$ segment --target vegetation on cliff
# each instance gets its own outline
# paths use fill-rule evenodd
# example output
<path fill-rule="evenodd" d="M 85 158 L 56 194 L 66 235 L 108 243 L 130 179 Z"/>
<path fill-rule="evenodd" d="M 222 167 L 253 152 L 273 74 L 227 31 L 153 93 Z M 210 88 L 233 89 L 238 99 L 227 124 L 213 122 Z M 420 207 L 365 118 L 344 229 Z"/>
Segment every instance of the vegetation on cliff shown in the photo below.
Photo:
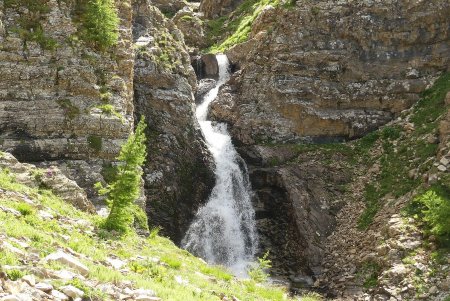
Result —
<path fill-rule="evenodd" d="M 242 43 L 248 40 L 252 27 L 253 23 L 267 5 L 276 7 L 282 2 L 279 0 L 245 0 L 237 9 L 230 14 L 208 21 L 207 26 L 207 38 L 212 46 L 206 50 L 206 52 L 217 53 L 222 52 L 237 44 Z"/>
<path fill-rule="evenodd" d="M 105 50 L 117 43 L 119 35 L 118 30 L 119 20 L 114 0 L 82 0 L 77 2 L 77 9 L 81 26 L 80 29 L 80 35 L 83 40 L 101 50 Z"/>

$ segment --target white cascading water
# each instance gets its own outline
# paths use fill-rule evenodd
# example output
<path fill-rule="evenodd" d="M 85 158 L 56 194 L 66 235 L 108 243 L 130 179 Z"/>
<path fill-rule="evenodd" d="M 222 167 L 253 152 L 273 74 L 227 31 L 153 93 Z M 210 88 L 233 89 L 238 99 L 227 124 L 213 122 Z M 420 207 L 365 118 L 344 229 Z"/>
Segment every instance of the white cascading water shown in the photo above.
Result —
<path fill-rule="evenodd" d="M 229 63 L 226 55 L 216 55 L 219 67 L 219 78 L 214 88 L 205 95 L 203 101 L 196 109 L 196 115 L 209 148 L 214 158 L 216 166 L 215 174 L 216 178 L 216 184 L 206 204 L 197 213 L 194 221 L 190 226 L 182 242 L 183 247 L 212 264 L 220 264 L 229 267 L 233 273 L 239 276 L 245 276 L 247 267 L 253 260 L 257 245 L 257 238 L 255 228 L 255 213 L 251 203 L 251 188 L 245 163 L 235 150 L 228 132 L 226 124 L 213 122 L 206 120 L 210 103 L 216 98 L 220 87 L 229 79 Z"/>

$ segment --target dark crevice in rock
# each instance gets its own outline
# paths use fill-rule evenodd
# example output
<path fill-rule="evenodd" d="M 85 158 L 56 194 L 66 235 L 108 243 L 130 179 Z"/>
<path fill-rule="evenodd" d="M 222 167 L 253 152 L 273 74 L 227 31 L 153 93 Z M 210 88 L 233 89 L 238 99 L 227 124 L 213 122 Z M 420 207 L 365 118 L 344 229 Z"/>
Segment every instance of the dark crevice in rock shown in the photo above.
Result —
<path fill-rule="evenodd" d="M 151 226 L 162 226 L 161 233 L 170 237 L 175 243 L 179 243 L 198 209 L 207 199 L 214 184 L 214 163 L 205 143 L 195 116 L 193 93 L 196 83 L 194 71 L 190 65 L 189 55 L 185 47 L 181 34 L 172 21 L 165 19 L 163 15 L 147 1 L 136 1 L 134 5 L 134 17 L 133 36 L 136 41 L 145 41 L 136 52 L 134 75 L 134 104 L 136 117 L 145 116 L 147 124 L 147 145 L 148 155 L 144 170 L 145 192 L 147 200 L 146 209 Z M 159 59 L 159 53 L 166 50 L 157 43 L 157 37 L 170 34 L 172 38 L 168 39 L 177 50 L 171 54 L 174 63 L 171 67 L 164 61 Z M 161 48 L 156 52 L 152 52 L 156 48 Z"/>
<path fill-rule="evenodd" d="M 322 271 L 321 265 L 324 254 L 326 237 L 331 233 L 335 225 L 335 215 L 340 206 L 339 199 L 341 195 L 338 187 L 350 181 L 350 176 L 338 167 L 328 166 L 316 158 L 306 158 L 295 164 L 284 161 L 275 166 L 271 166 L 271 158 L 278 155 L 293 158 L 295 154 L 283 153 L 270 147 L 256 146 L 240 147 L 239 152 L 248 165 L 252 187 L 255 193 L 254 200 L 258 232 L 260 237 L 260 254 L 270 249 L 270 258 L 273 264 L 271 272 L 274 276 L 281 276 L 290 280 L 293 287 L 304 286 L 311 286 L 316 278 Z"/>

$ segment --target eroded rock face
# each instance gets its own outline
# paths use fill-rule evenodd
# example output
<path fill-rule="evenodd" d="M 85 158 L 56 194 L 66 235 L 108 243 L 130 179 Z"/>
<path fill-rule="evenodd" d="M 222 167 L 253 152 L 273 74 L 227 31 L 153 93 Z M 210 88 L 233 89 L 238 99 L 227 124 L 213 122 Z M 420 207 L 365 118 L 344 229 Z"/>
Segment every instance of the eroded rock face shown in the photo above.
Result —
<path fill-rule="evenodd" d="M 203 22 L 191 8 L 188 6 L 182 10 L 178 11 L 176 15 L 172 19 L 175 24 L 179 30 L 183 33 L 184 37 L 185 43 L 191 47 L 202 48 L 206 46 L 206 42 L 203 27 Z"/>
<path fill-rule="evenodd" d="M 133 68 L 133 52 L 131 46 L 131 12 L 128 1 L 118 2 L 121 21 L 119 42 L 117 46 L 103 53 L 88 46 L 80 40 L 75 21 L 75 1 L 47 0 L 41 4 L 47 8 L 42 13 L 32 12 L 23 6 L 8 5 L 2 1 L 0 5 L 0 17 L 3 30 L 0 30 L 0 148 L 12 152 L 18 159 L 26 161 L 36 161 L 62 159 L 88 159 L 92 157 L 111 160 L 117 155 L 120 145 L 127 137 L 133 124 L 132 78 Z M 31 22 L 39 15 L 37 21 L 43 32 L 39 42 L 27 39 L 26 29 L 20 27 L 24 20 Z M 110 105 L 119 114 L 110 114 L 101 108 L 105 105 Z"/>
<path fill-rule="evenodd" d="M 349 175 L 339 163 L 332 168 L 321 162 L 323 158 L 302 156 L 298 157 L 292 149 L 283 146 L 277 147 L 254 146 L 239 148 L 240 152 L 248 164 L 250 177 L 255 195 L 254 205 L 256 213 L 257 227 L 260 238 L 260 249 L 262 253 L 269 249 L 274 268 L 270 270 L 275 275 L 288 277 L 294 282 L 298 279 L 312 279 L 321 273 L 321 265 L 325 250 L 325 239 L 331 232 L 335 224 L 334 216 L 338 210 L 342 193 L 338 188 L 351 180 Z M 287 163 L 294 157 L 299 163 Z"/>
<path fill-rule="evenodd" d="M 404 0 L 375 2 L 371 1 L 316 1 L 312 2 L 299 0 L 293 10 L 267 8 L 255 21 L 250 41 L 229 51 L 230 60 L 241 67 L 241 71 L 235 74 L 229 86 L 223 88 L 218 99 L 212 106 L 212 117 L 233 124 L 231 133 L 236 140 L 244 144 L 253 144 L 262 141 L 315 141 L 352 138 L 359 137 L 392 119 L 396 114 L 412 105 L 418 99 L 419 95 L 438 73 L 448 68 L 450 55 L 448 20 L 450 9 L 448 1 L 440 0 L 413 2 Z"/>
<path fill-rule="evenodd" d="M 183 36 L 172 21 L 167 20 L 155 7 L 150 6 L 148 0 L 135 1 L 133 35 L 138 47 L 135 66 L 135 99 L 136 115 L 145 115 L 148 126 L 148 157 L 145 169 L 145 189 L 147 197 L 147 211 L 151 224 L 163 226 L 163 233 L 170 236 L 175 242 L 179 242 L 201 203 L 206 200 L 214 183 L 213 162 L 202 136 L 194 114 L 194 104 L 193 89 L 196 83 L 195 74 L 190 64 L 190 59 L 183 42 Z M 174 48 L 174 52 L 169 52 L 163 47 Z M 164 42 L 160 41 L 163 36 Z"/>
<path fill-rule="evenodd" d="M 240 4 L 244 1 L 242 0 L 202 0 L 199 8 L 201 12 L 203 12 L 205 17 L 208 18 L 213 18 L 221 16 L 231 12 L 234 9 Z"/>
<path fill-rule="evenodd" d="M 50 190 L 62 199 L 77 208 L 92 213 L 96 211 L 92 203 L 88 199 L 85 191 L 74 181 L 66 177 L 56 165 L 50 165 L 44 169 L 37 168 L 35 165 L 25 163 L 21 163 L 12 155 L 8 153 L 0 152 L 0 168 L 8 170 L 13 174 L 17 182 L 32 187 L 45 187 Z"/>

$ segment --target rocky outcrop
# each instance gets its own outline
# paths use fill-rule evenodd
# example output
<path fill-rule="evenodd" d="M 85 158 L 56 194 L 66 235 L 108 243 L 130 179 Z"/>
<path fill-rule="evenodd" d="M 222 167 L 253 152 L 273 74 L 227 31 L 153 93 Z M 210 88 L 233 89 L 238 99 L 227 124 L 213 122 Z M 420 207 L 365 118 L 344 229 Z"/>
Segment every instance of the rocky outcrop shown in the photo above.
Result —
<path fill-rule="evenodd" d="M 204 55 L 200 55 L 192 57 L 191 62 L 192 60 L 192 65 L 195 71 L 197 78 L 201 80 L 202 79 L 208 78 L 217 80 L 219 76 L 219 68 L 217 60 L 214 54 L 206 54 Z"/>
<path fill-rule="evenodd" d="M 0 168 L 9 172 L 17 182 L 32 187 L 40 187 L 49 189 L 56 195 L 68 203 L 79 209 L 92 213 L 96 211 L 93 205 L 88 199 L 84 190 L 78 186 L 76 182 L 66 177 L 57 166 L 52 165 L 44 169 L 35 166 L 31 164 L 21 163 L 12 155 L 8 153 L 0 152 Z"/>
<path fill-rule="evenodd" d="M 149 5 L 149 1 L 135 1 L 133 34 L 137 48 L 134 81 L 136 114 L 145 116 L 148 126 L 148 157 L 145 169 L 145 189 L 147 197 L 147 210 L 150 222 L 163 227 L 163 233 L 170 236 L 176 242 L 180 241 L 201 203 L 206 200 L 214 184 L 213 164 L 195 117 L 193 91 L 196 86 L 195 74 L 190 64 L 190 59 L 183 42 L 183 35 L 175 26 L 173 22 L 165 18 L 159 10 Z"/>
<path fill-rule="evenodd" d="M 176 15 L 172 19 L 175 24 L 179 30 L 183 33 L 185 42 L 189 47 L 198 48 L 205 48 L 206 44 L 205 34 L 203 28 L 203 22 L 191 8 L 188 6 L 182 10 L 178 11 Z"/>
<path fill-rule="evenodd" d="M 36 161 L 62 159 L 82 159 L 97 158 L 112 159 L 117 155 L 120 145 L 127 137 L 133 125 L 133 91 L 132 87 L 133 53 L 131 46 L 131 12 L 128 1 L 118 2 L 121 19 L 119 41 L 117 45 L 106 52 L 101 52 L 90 46 L 79 38 L 79 29 L 76 22 L 75 1 L 65 1 L 48 0 L 41 1 L 38 8 L 26 7 L 32 3 L 28 1 L 0 1 L 0 17 L 4 30 L 0 32 L 0 133 L 0 148 L 11 152 L 21 160 L 28 161 Z"/>
<path fill-rule="evenodd" d="M 204 15 L 207 18 L 215 18 L 232 12 L 237 6 L 243 2 L 242 0 L 202 0 L 200 4 L 200 10 Z"/>
<path fill-rule="evenodd" d="M 162 13 L 168 17 L 174 16 L 177 12 L 189 4 L 184 0 L 152 0 L 151 5 L 156 6 Z"/>
<path fill-rule="evenodd" d="M 241 148 L 239 150 L 249 167 L 249 173 L 255 195 L 254 205 L 256 213 L 257 228 L 260 236 L 260 251 L 271 250 L 270 255 L 274 268 L 270 271 L 275 275 L 289 277 L 293 283 L 299 286 L 311 286 L 315 277 L 321 274 L 322 269 L 321 265 L 324 255 L 326 238 L 334 228 L 335 221 L 334 217 L 339 208 L 342 194 L 341 188 L 350 181 L 350 175 L 340 163 L 329 167 L 322 155 L 311 156 L 299 155 L 293 146 L 255 146 Z M 336 154 L 332 159 L 338 161 L 340 155 Z"/>
<path fill-rule="evenodd" d="M 416 2 L 406 1 L 340 1 L 304 1 L 298 0 L 295 7 L 289 9 L 267 7 L 254 22 L 249 41 L 228 52 L 232 62 L 240 66 L 241 71 L 235 74 L 230 84 L 224 87 L 218 99 L 212 106 L 212 116 L 218 120 L 225 121 L 233 126 L 231 133 L 236 140 L 244 144 L 253 144 L 263 141 L 316 141 L 353 138 L 359 137 L 389 121 L 401 111 L 409 107 L 418 100 L 419 95 L 438 73 L 447 69 L 450 61 L 448 18 L 450 7 L 447 1 L 440 0 Z"/>

